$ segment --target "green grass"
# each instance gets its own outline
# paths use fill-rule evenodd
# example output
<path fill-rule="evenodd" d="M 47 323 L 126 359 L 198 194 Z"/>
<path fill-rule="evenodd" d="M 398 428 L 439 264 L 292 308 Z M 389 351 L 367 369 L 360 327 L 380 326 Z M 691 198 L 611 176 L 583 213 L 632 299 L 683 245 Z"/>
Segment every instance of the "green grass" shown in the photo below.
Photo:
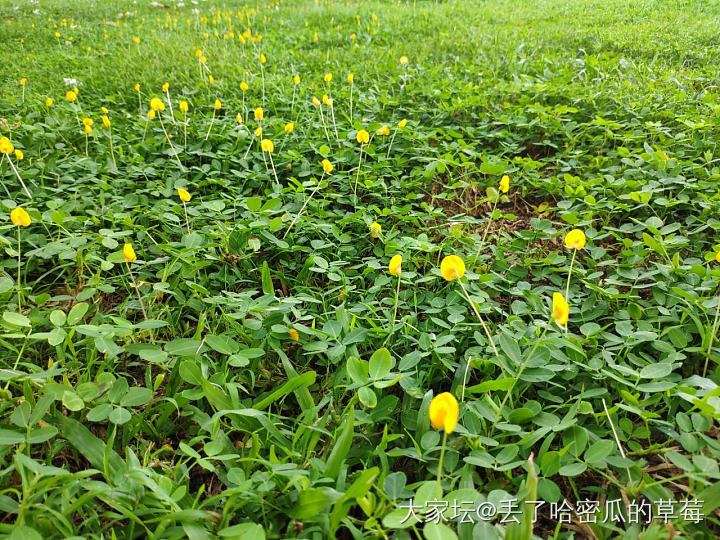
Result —
<path fill-rule="evenodd" d="M 0 166 L 0 238 L 5 254 L 0 272 L 0 531 L 14 538 L 507 538 L 671 538 L 664 520 L 632 524 L 608 519 L 605 501 L 677 501 L 671 529 L 691 538 L 715 538 L 720 531 L 718 362 L 719 200 L 717 5 L 694 1 L 495 1 L 339 2 L 288 0 L 267 4 L 191 2 L 175 9 L 139 3 L 44 0 L 33 4 L 0 0 L 0 27 L 4 52 L 0 80 L 0 131 L 25 157 L 3 156 Z M 508 499 L 547 501 L 534 525 L 527 511 L 517 523 L 401 523 L 411 497 L 423 518 L 432 499 L 497 504 Z M 430 400 L 444 391 L 461 401 L 458 428 L 448 436 L 437 487 L 443 433 L 429 424 Z M 548 507 L 562 501 L 599 500 L 596 523 L 557 523 Z M 568 331 L 551 320 L 552 293 L 565 291 L 571 264 Z M 460 255 L 468 268 L 460 283 L 442 279 L 439 262 L 447 255 Z M 566 232 L 583 229 L 588 244 L 575 255 L 562 244 Z M 703 519 L 697 524 L 680 513 L 683 499 L 699 499 Z M 263 107 L 262 137 L 273 140 L 274 153 L 261 152 L 253 110 Z M 29 227 L 13 227 L 9 213 L 19 205 L 31 215 Z M 153 121 L 146 118 L 151 97 L 163 99 L 166 107 Z M 395 254 L 403 255 L 401 282 L 387 270 Z M 132 245 L 138 259 L 126 265 L 122 247 Z M 372 139 L 362 150 L 355 136 L 364 128 Z M 501 176 L 511 178 L 508 194 L 497 193 Z M 16 166 L 33 199 L 26 195 L 8 160 Z M 312 105 L 326 93 L 334 107 Z M 369 233 L 374 221 L 383 227 L 377 239 Z M 177 188 L 193 195 L 184 207 Z M 161 86 L 167 81 L 174 117 Z M 75 83 L 79 100 L 65 100 Z M 86 139 L 82 119 L 94 120 Z M 103 106 L 112 125 L 103 127 Z M 324 174 L 323 158 L 335 168 Z"/>

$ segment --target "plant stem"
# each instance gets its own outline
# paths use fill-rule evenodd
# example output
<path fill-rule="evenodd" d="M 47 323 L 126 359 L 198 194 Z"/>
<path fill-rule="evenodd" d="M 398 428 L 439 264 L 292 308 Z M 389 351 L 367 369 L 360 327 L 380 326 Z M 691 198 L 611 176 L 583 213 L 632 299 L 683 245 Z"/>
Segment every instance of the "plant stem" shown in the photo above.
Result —
<path fill-rule="evenodd" d="M 393 133 L 388 149 L 386 156 L 386 158 L 389 158 L 392 146 L 398 130 L 398 129 L 397 125 Z"/>
<path fill-rule="evenodd" d="M 303 212 L 305 208 L 319 188 L 324 178 L 325 173 L 323 171 L 323 174 L 317 185 L 312 192 L 305 202 L 296 216 L 293 220 L 288 228 L 284 234 L 282 238 L 284 239 L 290 231 L 295 223 L 299 219 Z"/>
<path fill-rule="evenodd" d="M 168 134 L 164 125 L 160 112 L 158 110 L 157 115 L 160 120 L 161 125 L 162 129 L 171 148 L 174 156 L 176 160 L 179 165 L 182 172 L 185 172 L 185 168 L 180 161 L 175 148 Z"/>
<path fill-rule="evenodd" d="M 269 156 L 269 158 L 272 168 L 274 174 L 274 178 L 277 185 L 280 186 L 275 167 L 274 168 L 274 163 L 271 152 L 268 152 Z"/>
<path fill-rule="evenodd" d="M 438 464 L 437 477 L 437 486 L 436 495 L 438 500 L 442 495 L 442 491 L 441 480 L 444 458 L 445 453 L 446 449 L 447 437 L 447 432 L 444 430 L 441 452 Z"/>
<path fill-rule="evenodd" d="M 399 293 L 401 281 L 401 274 L 398 274 L 398 281 L 396 290 L 395 295 L 395 303 L 392 322 L 391 329 L 391 336 L 394 332 L 394 329 L 396 318 L 398 308 L 399 298 Z"/>
<path fill-rule="evenodd" d="M 9 154 L 6 155 L 6 156 L 9 163 L 11 167 L 15 173 L 23 188 L 26 193 L 31 200 L 33 198 L 32 197 L 25 184 L 24 183 L 11 159 Z"/>
<path fill-rule="evenodd" d="M 211 123 L 210 125 L 207 133 L 205 139 L 207 141 L 209 137 L 210 133 L 214 123 L 215 115 L 215 109 L 213 109 L 213 114 L 211 119 Z"/>
<path fill-rule="evenodd" d="M 110 142 L 111 158 L 116 169 L 118 167 L 117 166 L 114 154 L 114 147 L 112 134 L 112 130 L 113 129 L 109 128 L 109 136 Z"/>
<path fill-rule="evenodd" d="M 485 323 L 475 305 L 461 281 L 458 278 L 458 283 L 459 283 L 464 294 L 475 314 L 478 318 L 490 342 L 492 348 L 496 356 L 500 361 L 500 357 L 493 340 L 491 335 Z"/>
<path fill-rule="evenodd" d="M 143 303 L 141 294 L 138 286 L 130 267 L 126 261 L 126 266 L 133 286 L 136 292 L 141 308 L 145 321 L 148 321 L 148 316 Z M 154 343 L 154 337 L 151 329 L 150 332 L 151 341 Z"/>
<path fill-rule="evenodd" d="M 21 295 L 21 245 L 20 226 L 17 226 L 18 253 L 17 276 L 18 298 L 18 312 L 20 312 L 22 308 L 21 309 L 22 304 Z"/>
<path fill-rule="evenodd" d="M 355 200 L 357 203 L 357 188 L 362 161 L 364 144 L 363 146 L 361 144 L 359 161 L 357 170 L 356 181 L 354 187 L 354 194 Z"/>
<path fill-rule="evenodd" d="M 495 201 L 492 209 L 490 217 L 487 224 L 482 238 L 478 250 L 474 259 L 476 264 L 478 259 L 488 234 L 490 226 L 493 220 L 495 211 L 500 197 L 500 193 Z"/>
<path fill-rule="evenodd" d="M 186 224 L 188 233 L 190 233 L 189 221 L 188 217 L 187 208 L 185 201 L 182 201 L 184 209 L 184 211 L 186 219 Z"/>
<path fill-rule="evenodd" d="M 575 258 L 577 251 L 577 249 L 573 249 L 573 255 L 572 253 L 571 263 L 570 267 L 567 281 L 566 288 L 565 300 L 569 303 L 569 289 L 572 272 Z"/>

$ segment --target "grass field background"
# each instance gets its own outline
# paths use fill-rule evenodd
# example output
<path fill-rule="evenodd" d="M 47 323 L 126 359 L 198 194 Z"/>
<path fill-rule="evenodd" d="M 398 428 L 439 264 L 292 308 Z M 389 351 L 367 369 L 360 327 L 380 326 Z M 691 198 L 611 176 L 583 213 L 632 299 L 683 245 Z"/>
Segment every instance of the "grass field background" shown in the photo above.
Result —
<path fill-rule="evenodd" d="M 13 147 L 0 161 L 0 313 L 0 531 L 15 539 L 56 538 L 478 538 L 716 538 L 720 531 L 718 285 L 720 279 L 718 29 L 720 7 L 703 1 L 486 1 L 346 2 L 283 0 L 273 3 L 0 1 L 0 133 Z M 527 511 L 513 524 L 491 521 L 430 520 L 428 501 L 493 503 L 546 501 L 533 524 Z M 459 425 L 449 435 L 431 425 L 430 402 L 445 391 L 459 400 Z M 656 519 L 635 523 L 609 516 L 609 501 L 647 501 Z M 574 512 L 565 524 L 548 512 L 564 501 L 598 501 L 595 523 Z M 439 266 L 448 254 L 463 258 L 465 276 L 447 281 Z M 552 320 L 553 293 L 562 293 L 570 305 L 567 328 Z M 588 242 L 575 251 L 564 246 L 570 230 L 582 230 Z M 29 213 L 30 225 L 13 225 L 10 213 L 19 206 Z M 388 272 L 394 255 L 403 256 L 400 276 Z M 421 520 L 403 521 L 412 498 Z M 675 501 L 673 515 L 658 516 L 662 501 Z M 691 501 L 703 518 L 693 519 L 682 501 Z M 163 103 L 150 119 L 151 98 Z"/>

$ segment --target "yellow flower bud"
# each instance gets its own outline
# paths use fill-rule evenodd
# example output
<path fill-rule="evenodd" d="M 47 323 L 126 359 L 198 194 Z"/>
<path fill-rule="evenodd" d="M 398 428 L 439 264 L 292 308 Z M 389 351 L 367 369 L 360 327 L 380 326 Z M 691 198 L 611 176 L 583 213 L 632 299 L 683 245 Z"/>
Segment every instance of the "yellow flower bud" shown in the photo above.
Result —
<path fill-rule="evenodd" d="M 11 222 L 16 226 L 28 227 L 31 223 L 31 219 L 28 213 L 24 209 L 20 207 L 16 207 L 11 211 L 10 216 Z"/>
<path fill-rule="evenodd" d="M 443 258 L 440 266 L 441 276 L 448 281 L 452 281 L 463 277 L 465 272 L 465 265 L 463 260 L 458 256 L 454 255 L 450 255 Z"/>
<path fill-rule="evenodd" d="M 401 271 L 401 267 L 403 259 L 401 255 L 397 254 L 391 258 L 388 268 L 391 275 L 400 275 Z"/>
<path fill-rule="evenodd" d="M 123 254 L 127 263 L 131 263 L 137 260 L 137 257 L 132 246 L 133 245 L 129 243 L 125 243 L 124 246 L 123 250 Z"/>
<path fill-rule="evenodd" d="M 431 402 L 429 408 L 429 416 L 432 426 L 437 429 L 443 428 L 446 434 L 451 434 L 455 429 L 457 425 L 459 413 L 459 406 L 455 396 L 448 392 L 444 392 L 434 397 Z"/>
<path fill-rule="evenodd" d="M 182 188 L 178 188 L 177 190 L 179 198 L 184 202 L 188 202 L 191 200 L 191 196 L 189 192 Z"/>

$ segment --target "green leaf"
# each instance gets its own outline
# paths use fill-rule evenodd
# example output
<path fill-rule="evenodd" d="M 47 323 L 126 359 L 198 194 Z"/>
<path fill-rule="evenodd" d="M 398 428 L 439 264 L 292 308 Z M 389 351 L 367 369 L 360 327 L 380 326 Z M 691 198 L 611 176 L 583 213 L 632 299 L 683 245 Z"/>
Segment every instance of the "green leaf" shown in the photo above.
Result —
<path fill-rule="evenodd" d="M 279 388 L 254 404 L 252 408 L 259 410 L 263 410 L 282 397 L 292 392 L 297 388 L 310 386 L 315 383 L 316 373 L 313 371 L 309 371 L 299 375 L 295 376 L 291 378 Z"/>
<path fill-rule="evenodd" d="M 358 398 L 363 405 L 368 408 L 374 408 L 377 404 L 377 397 L 375 393 L 371 388 L 367 387 L 361 387 L 358 391 Z"/>
<path fill-rule="evenodd" d="M 512 388 L 516 379 L 507 377 L 495 380 L 489 380 L 484 382 L 467 388 L 467 391 L 474 394 L 495 391 L 506 391 Z"/>
<path fill-rule="evenodd" d="M 673 370 L 673 365 L 669 363 L 660 362 L 662 363 L 651 364 L 643 367 L 639 374 L 640 377 L 650 379 L 654 379 L 667 377 Z"/>
<path fill-rule="evenodd" d="M 322 488 L 309 488 L 300 492 L 298 496 L 298 502 L 292 513 L 293 519 L 304 520 L 309 519 L 317 515 L 335 501 L 326 493 L 326 489 Z"/>
<path fill-rule="evenodd" d="M 89 309 L 89 305 L 87 303 L 81 302 L 72 307 L 70 311 L 67 316 L 66 324 L 69 326 L 74 326 L 78 324 L 82 319 Z"/>
<path fill-rule="evenodd" d="M 264 293 L 270 295 L 274 294 L 274 287 L 269 267 L 267 261 L 263 261 L 261 273 L 262 281 L 262 289 Z"/>
<path fill-rule="evenodd" d="M 67 319 L 65 312 L 59 309 L 57 309 L 52 311 L 49 317 L 50 320 L 53 325 L 59 327 L 64 325 Z"/>
<path fill-rule="evenodd" d="M 520 366 L 522 358 L 521 352 L 516 340 L 510 337 L 505 334 L 500 334 L 498 340 L 500 345 L 502 349 L 514 365 Z"/>
<path fill-rule="evenodd" d="M 590 464 L 600 467 L 605 467 L 605 458 L 611 454 L 615 448 L 615 441 L 604 439 L 596 442 L 587 449 L 584 456 L 585 460 Z"/>
<path fill-rule="evenodd" d="M 457 540 L 457 535 L 452 529 L 443 523 L 437 523 L 431 522 L 426 524 L 423 530 L 424 536 L 426 540 Z"/>
<path fill-rule="evenodd" d="M 351 405 L 346 419 L 344 419 L 340 433 L 336 438 L 326 462 L 325 476 L 334 479 L 338 476 L 343 462 L 351 447 L 354 433 L 354 407 Z"/>
<path fill-rule="evenodd" d="M 369 382 L 369 369 L 368 362 L 353 356 L 352 356 L 347 359 L 346 367 L 348 374 L 352 380 L 354 382 L 358 384 L 365 384 Z"/>
<path fill-rule="evenodd" d="M 246 201 L 246 205 L 249 210 L 253 212 L 256 212 L 260 210 L 262 206 L 262 201 L 260 198 L 254 197 L 249 197 Z"/>
<path fill-rule="evenodd" d="M 14 326 L 23 327 L 31 327 L 31 322 L 29 318 L 22 314 L 8 311 L 3 312 L 3 320 L 8 323 Z"/>
<path fill-rule="evenodd" d="M 383 347 L 377 350 L 371 357 L 369 361 L 369 375 L 372 380 L 378 380 L 384 378 L 391 370 L 394 364 L 392 357 L 388 349 Z"/>
<path fill-rule="evenodd" d="M 239 345 L 228 337 L 223 335 L 215 335 L 209 334 L 205 336 L 205 342 L 214 350 L 222 354 L 229 355 L 239 351 Z"/>
<path fill-rule="evenodd" d="M 74 392 L 66 389 L 62 396 L 62 403 L 65 408 L 71 411 L 78 411 L 84 408 L 84 403 L 82 399 Z"/>

